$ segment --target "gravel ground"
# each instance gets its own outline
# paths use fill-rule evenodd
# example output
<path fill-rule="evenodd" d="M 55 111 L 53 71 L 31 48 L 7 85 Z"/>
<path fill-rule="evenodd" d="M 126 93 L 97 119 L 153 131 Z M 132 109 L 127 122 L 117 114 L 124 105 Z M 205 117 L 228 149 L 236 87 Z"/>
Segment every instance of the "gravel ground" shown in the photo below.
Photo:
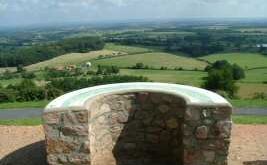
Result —
<path fill-rule="evenodd" d="M 41 126 L 32 127 L 4 126 L 0 126 L 0 165 L 46 165 L 45 161 L 44 136 L 43 130 Z M 233 128 L 232 137 L 232 141 L 230 150 L 229 165 L 267 165 L 267 125 L 235 125 Z"/>

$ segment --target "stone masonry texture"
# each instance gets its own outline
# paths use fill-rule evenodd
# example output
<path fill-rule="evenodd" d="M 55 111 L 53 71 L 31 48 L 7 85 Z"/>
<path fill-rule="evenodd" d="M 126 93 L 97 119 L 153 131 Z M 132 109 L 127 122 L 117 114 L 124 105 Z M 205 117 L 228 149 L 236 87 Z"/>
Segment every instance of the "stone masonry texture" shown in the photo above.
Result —
<path fill-rule="evenodd" d="M 113 94 L 109 95 L 99 96 L 94 99 L 87 102 L 85 108 L 71 108 L 45 113 L 43 117 L 46 137 L 47 156 L 47 160 L 50 165 L 227 165 L 227 160 L 230 135 L 232 123 L 231 120 L 232 107 L 193 105 L 186 105 L 186 103 L 182 98 L 168 94 L 148 92 L 137 92 L 135 93 Z"/>

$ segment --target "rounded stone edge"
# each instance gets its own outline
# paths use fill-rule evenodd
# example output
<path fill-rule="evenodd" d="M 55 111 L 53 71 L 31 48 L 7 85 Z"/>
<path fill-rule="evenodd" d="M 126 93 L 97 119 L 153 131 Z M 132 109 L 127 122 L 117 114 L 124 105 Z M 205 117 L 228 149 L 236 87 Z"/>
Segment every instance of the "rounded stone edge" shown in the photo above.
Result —
<path fill-rule="evenodd" d="M 176 96 L 181 98 L 185 100 L 186 106 L 197 106 L 206 107 L 204 106 L 211 107 L 227 107 L 232 109 L 233 107 L 226 99 L 214 92 L 206 90 L 206 91 L 222 98 L 224 102 L 225 103 L 213 103 L 215 102 L 207 103 L 192 103 L 190 98 L 176 91 L 171 92 L 169 91 L 164 91 L 164 89 L 146 89 L 148 90 L 140 89 L 127 89 L 123 90 L 113 91 L 112 92 L 101 94 L 97 94 L 92 97 L 84 101 L 81 106 L 58 107 L 53 108 L 49 108 L 48 106 L 44 109 L 43 113 L 55 112 L 73 110 L 88 110 L 86 104 L 92 100 L 94 100 L 97 98 L 106 96 L 111 95 L 116 95 L 128 93 L 148 92 L 153 92 L 157 93 L 168 94 Z M 64 96 L 74 92 L 70 92 L 70 93 L 65 94 L 51 101 L 48 105 L 55 100 L 59 98 L 64 98 Z M 151 84 L 171 85 L 176 85 L 178 84 L 158 83 L 153 83 Z M 104 87 L 109 85 L 101 85 L 97 87 Z M 134 83 L 121 83 L 124 84 L 136 84 Z M 198 87 L 196 87 L 191 87 L 194 88 L 204 90 L 206 89 L 196 88 Z M 88 89 L 93 88 L 95 87 L 91 87 L 89 88 L 85 88 L 83 89 Z M 186 87 L 190 87 L 192 86 L 188 86 Z M 121 84 L 116 84 L 118 85 L 120 85 Z M 115 84 L 111 84 L 114 85 L 116 85 Z M 184 86 L 186 85 L 181 85 Z"/>

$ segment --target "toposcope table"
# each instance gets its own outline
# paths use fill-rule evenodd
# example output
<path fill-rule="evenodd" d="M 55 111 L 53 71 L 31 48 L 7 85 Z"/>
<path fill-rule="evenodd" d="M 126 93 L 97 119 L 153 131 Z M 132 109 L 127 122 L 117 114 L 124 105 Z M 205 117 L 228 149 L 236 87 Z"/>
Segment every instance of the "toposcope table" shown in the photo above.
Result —
<path fill-rule="evenodd" d="M 66 94 L 56 99 L 49 104 L 44 111 L 43 116 L 46 138 L 47 160 L 50 165 L 58 164 L 97 165 L 211 165 L 226 165 L 230 140 L 232 121 L 231 122 L 232 107 L 224 98 L 212 92 L 198 88 L 182 85 L 159 83 L 123 83 L 121 84 L 115 84 L 99 86 L 83 89 Z"/>

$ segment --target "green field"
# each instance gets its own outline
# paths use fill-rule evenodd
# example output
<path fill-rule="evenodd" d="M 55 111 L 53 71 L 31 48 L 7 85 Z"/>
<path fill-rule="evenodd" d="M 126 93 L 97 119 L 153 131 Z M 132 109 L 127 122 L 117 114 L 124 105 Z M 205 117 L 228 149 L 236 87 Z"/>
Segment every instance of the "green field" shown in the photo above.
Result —
<path fill-rule="evenodd" d="M 121 72 L 121 74 L 126 75 L 131 75 L 148 77 L 150 81 L 151 80 L 157 82 L 175 83 L 180 84 L 184 84 L 196 86 L 200 86 L 202 82 L 202 78 L 206 76 L 206 74 L 205 72 L 197 71 L 185 71 L 165 70 L 136 70 L 126 69 L 122 69 Z"/>
<path fill-rule="evenodd" d="M 0 81 L 0 85 L 4 86 L 4 87 L 9 85 L 12 84 L 20 83 L 22 80 L 21 78 L 13 78 L 15 79 L 1 80 Z"/>
<path fill-rule="evenodd" d="M 111 55 L 115 52 L 114 51 L 106 50 L 102 50 L 100 51 L 94 51 L 87 53 L 73 53 L 60 56 L 57 57 L 50 60 L 48 60 L 35 64 L 31 65 L 26 67 L 26 69 L 31 71 L 34 70 L 36 71 L 42 69 L 46 67 L 55 67 L 71 65 L 79 64 L 87 62 L 102 55 L 102 56 Z"/>
<path fill-rule="evenodd" d="M 266 93 L 267 91 L 267 84 L 255 83 L 238 83 L 239 90 L 237 95 L 241 98 L 245 99 L 246 98 L 253 98 L 255 95 L 255 93 L 264 92 Z"/>
<path fill-rule="evenodd" d="M 2 109 L 9 109 L 24 108 L 43 108 L 50 102 L 46 100 L 43 101 L 39 101 L 23 102 L 18 102 L 4 103 L 0 103 L 0 112 L 1 110 Z"/>
<path fill-rule="evenodd" d="M 259 99 L 244 99 L 242 100 L 229 100 L 234 107 L 237 108 L 267 108 L 267 100 Z"/>
<path fill-rule="evenodd" d="M 231 63 L 235 63 L 246 69 L 248 69 L 260 67 L 267 67 L 267 56 L 259 55 L 261 54 L 245 53 L 223 53 L 221 54 L 214 54 L 210 55 L 200 58 L 206 60 L 210 62 L 214 62 L 218 60 L 226 60 Z"/>
<path fill-rule="evenodd" d="M 265 69 L 258 69 L 248 70 L 244 73 L 246 73 L 246 78 L 241 80 L 241 82 L 248 83 L 258 83 L 267 82 L 267 68 Z"/>
<path fill-rule="evenodd" d="M 42 119 L 40 118 L 27 118 L 25 119 L 8 120 L 0 120 L 0 125 L 8 125 L 23 126 L 32 126 L 41 125 L 42 123 Z"/>
<path fill-rule="evenodd" d="M 25 119 L 7 120 L 0 120 L 0 125 L 5 125 L 26 126 L 32 126 L 41 125 L 42 123 L 42 119 L 40 118 L 27 118 Z M 267 116 L 233 116 L 233 122 L 236 124 L 267 124 Z"/>
<path fill-rule="evenodd" d="M 208 65 L 204 62 L 196 60 L 196 59 L 178 56 L 168 53 L 158 52 L 154 52 L 156 53 L 148 53 L 132 55 L 117 57 L 106 59 L 96 60 L 92 62 L 95 65 L 113 65 L 121 67 L 129 67 L 133 66 L 137 63 L 142 63 L 151 67 L 158 68 L 163 67 L 161 66 L 167 67 L 171 69 L 182 67 L 184 69 L 188 69 L 192 70 L 196 68 L 200 70 L 202 70 Z"/>
<path fill-rule="evenodd" d="M 267 124 L 267 116 L 233 116 L 233 122 L 236 124 Z"/>
<path fill-rule="evenodd" d="M 0 68 L 0 74 L 6 71 L 6 70 L 10 70 L 8 71 L 12 72 L 16 71 L 16 68 L 14 67 L 7 67 L 5 68 Z"/>

